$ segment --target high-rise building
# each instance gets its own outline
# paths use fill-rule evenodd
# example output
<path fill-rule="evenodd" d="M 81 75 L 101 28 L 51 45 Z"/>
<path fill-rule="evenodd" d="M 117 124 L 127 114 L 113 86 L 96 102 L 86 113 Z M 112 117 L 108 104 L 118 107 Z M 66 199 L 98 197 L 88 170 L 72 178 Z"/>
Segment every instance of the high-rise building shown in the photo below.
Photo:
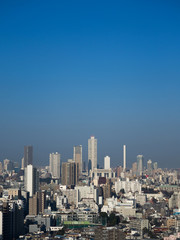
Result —
<path fill-rule="evenodd" d="M 83 168 L 82 170 L 83 166 L 82 165 L 82 145 L 78 145 L 80 146 L 74 146 L 73 151 L 73 159 L 77 165 L 78 163 L 79 165 L 79 175 L 83 174 L 82 173 Z"/>
<path fill-rule="evenodd" d="M 32 197 L 35 192 L 37 192 L 39 189 L 39 173 L 36 168 L 35 168 L 31 165 L 27 165 L 26 169 L 25 167 L 24 178 L 24 183 L 26 191 L 30 192 L 29 193 L 29 196 Z"/>
<path fill-rule="evenodd" d="M 137 175 L 137 162 L 134 162 L 132 165 L 132 171 L 133 175 Z"/>
<path fill-rule="evenodd" d="M 144 159 L 143 155 L 138 155 L 137 158 L 137 175 L 140 176 L 142 175 L 143 171 L 143 165 Z"/>
<path fill-rule="evenodd" d="M 158 168 L 158 163 L 156 162 L 154 162 L 153 167 L 154 170 L 157 170 Z"/>
<path fill-rule="evenodd" d="M 97 138 L 96 140 L 94 136 L 91 136 L 90 140 L 89 138 L 88 141 L 88 162 L 92 163 L 87 165 L 91 165 L 91 170 L 94 170 L 92 169 L 97 168 Z"/>
<path fill-rule="evenodd" d="M 21 161 L 21 169 L 24 170 L 24 156 Z"/>
<path fill-rule="evenodd" d="M 26 166 L 31 164 L 33 164 L 33 146 L 24 146 L 24 168 L 28 167 Z"/>
<path fill-rule="evenodd" d="M 123 171 L 127 170 L 126 169 L 126 145 L 123 145 Z"/>
<path fill-rule="evenodd" d="M 111 157 L 108 156 L 104 157 L 104 169 L 110 169 L 110 158 Z"/>
<path fill-rule="evenodd" d="M 148 174 L 151 174 L 152 172 L 152 161 L 149 159 L 147 162 L 147 170 Z"/>
<path fill-rule="evenodd" d="M 68 162 L 64 162 L 62 163 L 61 174 L 61 181 L 62 185 L 76 185 L 78 183 L 79 177 L 78 172 L 79 174 L 79 164 L 74 162 L 73 160 L 68 160 Z"/>
<path fill-rule="evenodd" d="M 29 215 L 38 215 L 40 213 L 44 214 L 44 210 L 46 205 L 46 192 L 44 191 L 38 191 L 40 192 L 36 192 L 30 199 L 29 197 Z"/>
<path fill-rule="evenodd" d="M 50 153 L 49 158 L 49 165 L 50 173 L 51 173 L 53 178 L 60 178 L 60 155 L 57 151 L 56 153 Z"/>

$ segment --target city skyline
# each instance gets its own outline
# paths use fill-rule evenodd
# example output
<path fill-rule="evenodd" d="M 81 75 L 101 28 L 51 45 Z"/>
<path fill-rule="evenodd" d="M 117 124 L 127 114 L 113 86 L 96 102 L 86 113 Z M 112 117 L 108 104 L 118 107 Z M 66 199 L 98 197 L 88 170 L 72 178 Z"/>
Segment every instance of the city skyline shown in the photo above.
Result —
<path fill-rule="evenodd" d="M 179 13 L 180 5 L 179 1 L 167 2 L 159 1 L 155 6 L 153 2 L 141 1 L 136 2 L 132 0 L 128 2 L 116 1 L 112 4 L 105 2 L 63 2 L 55 1 L 51 3 L 47 1 L 16 2 L 7 0 L 0 3 L 0 50 L 1 54 L 0 61 L 0 103 L 1 115 L 0 160 L 7 158 L 13 161 L 19 161 L 23 156 L 22 146 L 32 144 L 34 148 L 34 165 L 44 165 L 48 163 L 49 153 L 59 151 L 62 155 L 62 161 L 72 157 L 72 149 L 74 145 L 83 145 L 83 160 L 87 155 L 87 139 L 94 134 L 98 140 L 98 161 L 102 166 L 105 155 L 111 156 L 111 165 L 118 165 L 122 160 L 122 144 L 127 145 L 127 162 L 131 163 L 135 161 L 137 155 L 141 154 L 147 159 L 151 159 L 158 162 L 162 167 L 179 167 L 180 153 L 179 145 L 180 137 L 180 130 L 179 126 L 180 118 L 179 108 L 180 98 L 179 92 L 180 84 L 179 58 L 180 54 L 180 36 L 179 27 L 180 17 Z"/>

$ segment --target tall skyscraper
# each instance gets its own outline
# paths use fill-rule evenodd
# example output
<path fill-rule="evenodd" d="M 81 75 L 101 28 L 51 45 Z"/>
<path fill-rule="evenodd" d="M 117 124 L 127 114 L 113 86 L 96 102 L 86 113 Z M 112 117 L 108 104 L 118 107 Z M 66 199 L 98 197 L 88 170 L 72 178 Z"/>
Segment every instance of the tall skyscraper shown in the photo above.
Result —
<path fill-rule="evenodd" d="M 29 196 L 32 197 L 35 192 L 39 190 L 39 173 L 36 168 L 32 167 L 34 166 L 30 164 L 31 165 L 27 165 L 26 169 L 25 167 L 24 178 L 24 183 L 26 191 L 30 192 L 29 193 Z"/>
<path fill-rule="evenodd" d="M 104 157 L 104 169 L 110 169 L 110 158 L 111 157 L 108 156 Z"/>
<path fill-rule="evenodd" d="M 147 170 L 148 174 L 151 174 L 152 172 L 152 161 L 149 159 L 147 162 Z"/>
<path fill-rule="evenodd" d="M 144 159 L 143 155 L 138 155 L 137 158 L 137 175 L 140 176 L 142 175 L 143 169 L 143 163 Z"/>
<path fill-rule="evenodd" d="M 157 170 L 158 168 L 158 163 L 156 162 L 154 162 L 153 167 L 154 170 Z"/>
<path fill-rule="evenodd" d="M 31 164 L 33 164 L 33 146 L 24 146 L 24 168 L 28 167 L 26 166 Z"/>
<path fill-rule="evenodd" d="M 82 163 L 82 145 L 78 145 L 80 146 L 74 146 L 73 151 L 73 159 L 77 165 L 78 163 L 79 165 L 79 175 L 83 174 L 82 173 L 82 169 L 83 171 L 82 166 L 83 168 Z"/>
<path fill-rule="evenodd" d="M 53 178 L 60 178 L 60 155 L 57 151 L 56 153 L 50 153 L 49 158 L 49 165 L 50 173 L 51 173 Z"/>
<path fill-rule="evenodd" d="M 126 145 L 123 145 L 123 171 L 127 170 L 126 169 Z"/>
<path fill-rule="evenodd" d="M 62 163 L 61 174 L 61 181 L 62 185 L 76 185 L 79 179 L 79 174 L 78 176 L 79 170 L 79 166 L 78 162 L 77 165 L 73 160 L 69 159 L 71 160 L 68 160 L 68 162 L 64 162 Z"/>
<path fill-rule="evenodd" d="M 97 168 L 97 138 L 96 140 L 94 136 L 91 136 L 90 140 L 89 138 L 88 141 L 88 162 L 92 163 L 87 165 L 91 165 L 91 170 L 94 170 L 92 169 Z"/>

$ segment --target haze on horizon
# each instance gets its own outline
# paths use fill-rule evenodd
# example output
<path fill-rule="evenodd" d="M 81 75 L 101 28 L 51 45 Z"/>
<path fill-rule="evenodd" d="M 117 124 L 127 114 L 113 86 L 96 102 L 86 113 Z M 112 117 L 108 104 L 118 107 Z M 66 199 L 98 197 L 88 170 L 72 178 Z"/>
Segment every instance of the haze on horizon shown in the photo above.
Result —
<path fill-rule="evenodd" d="M 104 156 L 110 155 L 112 166 L 122 165 L 122 145 L 127 144 L 127 164 L 129 168 L 139 154 L 143 154 L 146 160 L 158 161 L 159 167 L 180 168 L 180 160 L 180 113 L 179 109 L 180 103 L 180 6 L 179 0 L 171 1 L 132 1 L 49 1 L 45 0 L 35 1 L 8 1 L 0 1 L 0 108 L 1 112 L 0 123 L 0 161 L 7 158 L 13 161 L 21 161 L 24 145 L 33 144 L 35 165 L 48 165 L 49 153 L 58 151 L 61 155 L 63 162 L 72 157 L 73 146 L 81 144 L 83 148 L 83 160 L 87 161 L 87 146 L 88 138 L 93 134 L 98 140 L 98 161 L 102 167 Z"/>

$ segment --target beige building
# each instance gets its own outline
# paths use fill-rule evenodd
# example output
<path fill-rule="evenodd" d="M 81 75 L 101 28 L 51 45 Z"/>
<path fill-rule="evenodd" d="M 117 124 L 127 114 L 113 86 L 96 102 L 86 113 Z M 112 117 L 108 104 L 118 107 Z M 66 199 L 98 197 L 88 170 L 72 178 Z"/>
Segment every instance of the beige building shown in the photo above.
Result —
<path fill-rule="evenodd" d="M 74 146 L 73 151 L 73 159 L 75 163 L 79 165 L 79 174 L 78 172 L 79 176 L 82 174 L 82 145 L 78 145 L 80 146 Z"/>

